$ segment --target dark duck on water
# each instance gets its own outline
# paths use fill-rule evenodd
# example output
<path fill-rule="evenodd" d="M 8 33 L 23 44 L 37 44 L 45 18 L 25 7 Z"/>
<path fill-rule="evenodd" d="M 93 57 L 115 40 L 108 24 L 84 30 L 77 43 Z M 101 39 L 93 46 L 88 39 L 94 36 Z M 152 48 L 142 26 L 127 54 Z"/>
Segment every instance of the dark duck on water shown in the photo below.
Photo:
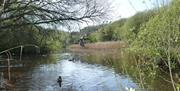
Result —
<path fill-rule="evenodd" d="M 72 58 L 67 61 L 75 61 L 75 58 Z"/>
<path fill-rule="evenodd" d="M 61 87 L 62 81 L 62 77 L 60 75 L 57 80 L 57 82 L 59 85 L 59 87 Z"/>

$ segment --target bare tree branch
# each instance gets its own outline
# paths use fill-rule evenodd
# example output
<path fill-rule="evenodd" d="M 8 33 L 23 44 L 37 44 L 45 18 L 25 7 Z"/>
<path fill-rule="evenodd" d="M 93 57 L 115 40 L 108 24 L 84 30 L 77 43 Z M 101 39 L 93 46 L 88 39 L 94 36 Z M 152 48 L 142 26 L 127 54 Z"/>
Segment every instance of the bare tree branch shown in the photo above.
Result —
<path fill-rule="evenodd" d="M 103 5 L 100 1 L 101 0 L 7 0 L 5 4 L 4 5 L 4 9 L 2 10 L 0 10 L 0 29 L 6 29 L 11 27 L 15 27 L 38 24 L 45 24 L 52 23 L 56 24 L 60 23 L 60 24 L 64 23 L 68 23 L 67 21 L 71 22 L 76 21 L 76 22 L 91 21 L 96 21 L 105 17 L 107 14 L 108 7 Z"/>

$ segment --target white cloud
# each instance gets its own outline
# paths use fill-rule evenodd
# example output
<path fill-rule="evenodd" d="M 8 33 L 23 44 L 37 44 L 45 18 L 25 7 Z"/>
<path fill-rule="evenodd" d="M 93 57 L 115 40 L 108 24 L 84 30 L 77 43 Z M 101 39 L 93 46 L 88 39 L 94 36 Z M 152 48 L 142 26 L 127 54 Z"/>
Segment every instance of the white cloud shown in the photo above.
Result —
<path fill-rule="evenodd" d="M 172 0 L 108 0 L 106 1 L 112 4 L 112 8 L 111 11 L 113 11 L 108 13 L 112 13 L 110 17 L 111 17 L 109 21 L 113 21 L 118 20 L 121 18 L 126 18 L 134 15 L 135 13 L 146 10 L 151 9 L 154 7 L 158 7 L 162 5 L 163 4 L 165 4 L 170 3 L 168 2 Z M 85 23 L 83 24 L 81 24 L 80 28 L 87 27 L 85 26 L 91 25 L 98 24 L 96 23 L 89 23 L 88 25 Z"/>

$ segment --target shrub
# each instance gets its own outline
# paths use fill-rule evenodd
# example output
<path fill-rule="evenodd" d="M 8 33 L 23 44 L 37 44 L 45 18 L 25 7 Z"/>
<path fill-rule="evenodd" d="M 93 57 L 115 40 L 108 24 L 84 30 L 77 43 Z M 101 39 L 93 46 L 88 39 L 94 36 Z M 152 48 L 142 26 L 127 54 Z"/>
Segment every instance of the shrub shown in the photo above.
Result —
<path fill-rule="evenodd" d="M 162 8 L 161 9 L 158 15 L 148 21 L 145 25 L 141 27 L 139 32 L 137 38 L 131 45 L 133 50 L 136 51 L 140 49 L 143 49 L 143 51 L 141 51 L 141 55 L 142 54 L 146 53 L 146 56 L 155 57 L 161 61 L 167 61 L 169 56 L 171 60 L 171 61 L 180 64 L 178 57 L 179 57 L 180 52 L 179 48 L 180 44 L 180 9 L 179 4 L 180 6 L 180 1 L 178 0 L 174 0 L 170 6 L 166 6 Z M 147 54 L 147 49 L 150 52 L 148 53 Z"/>

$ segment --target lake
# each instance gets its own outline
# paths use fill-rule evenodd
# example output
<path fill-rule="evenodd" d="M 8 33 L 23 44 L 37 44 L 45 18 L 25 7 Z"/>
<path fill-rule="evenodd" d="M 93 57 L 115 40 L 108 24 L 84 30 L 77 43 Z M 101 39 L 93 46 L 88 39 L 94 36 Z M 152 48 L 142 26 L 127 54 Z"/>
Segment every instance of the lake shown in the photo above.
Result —
<path fill-rule="evenodd" d="M 4 74 L 4 79 L 10 79 L 15 87 L 16 91 L 131 91 L 145 91 L 173 91 L 171 84 L 163 79 L 164 78 L 168 79 L 168 75 L 159 73 L 160 76 L 152 75 L 155 73 L 145 73 L 144 70 L 146 69 L 140 68 L 138 69 L 136 66 L 132 65 L 133 61 L 128 58 L 129 62 L 124 58 L 122 58 L 123 52 L 115 50 L 93 50 L 91 51 L 82 51 L 78 52 L 72 51 L 67 51 L 59 53 L 49 55 L 35 56 L 24 56 L 20 62 L 17 57 L 15 60 L 11 60 L 11 65 L 9 69 L 3 65 L 7 64 L 1 62 L 0 67 L 0 72 Z M 60 75 L 62 78 L 61 88 L 57 81 L 57 80 Z"/>

